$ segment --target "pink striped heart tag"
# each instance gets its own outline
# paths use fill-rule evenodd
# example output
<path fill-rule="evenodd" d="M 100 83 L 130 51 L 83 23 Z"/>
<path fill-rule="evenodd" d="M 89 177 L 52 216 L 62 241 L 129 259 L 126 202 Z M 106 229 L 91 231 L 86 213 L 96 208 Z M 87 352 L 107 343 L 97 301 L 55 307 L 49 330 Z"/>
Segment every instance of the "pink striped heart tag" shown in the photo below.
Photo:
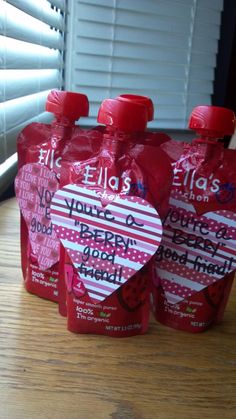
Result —
<path fill-rule="evenodd" d="M 157 252 L 156 257 L 156 268 L 157 278 L 161 279 L 161 284 L 165 292 L 166 297 L 169 303 L 175 304 L 199 292 L 227 274 L 236 269 L 236 214 L 227 210 L 219 210 L 210 212 L 200 215 L 197 214 L 195 208 L 183 196 L 180 198 L 179 194 L 173 192 L 170 201 L 170 207 L 163 223 L 163 236 L 162 243 Z"/>
<path fill-rule="evenodd" d="M 57 191 L 54 196 L 51 207 L 51 215 L 56 232 L 68 254 L 91 299 L 99 303 L 115 291 L 146 264 L 155 253 L 160 243 L 162 234 L 162 226 L 160 218 L 156 210 L 147 201 L 135 196 L 115 197 L 107 206 L 102 206 L 101 200 L 98 193 L 93 190 L 78 185 L 70 184 Z"/>

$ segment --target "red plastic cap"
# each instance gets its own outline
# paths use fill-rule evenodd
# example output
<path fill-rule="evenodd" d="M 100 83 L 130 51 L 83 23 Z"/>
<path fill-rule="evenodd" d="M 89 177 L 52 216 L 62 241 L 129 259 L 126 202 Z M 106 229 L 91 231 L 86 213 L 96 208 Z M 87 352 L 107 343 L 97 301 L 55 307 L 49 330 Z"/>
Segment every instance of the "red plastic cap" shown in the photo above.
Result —
<path fill-rule="evenodd" d="M 124 94 L 117 96 L 117 98 L 115 99 L 121 100 L 134 102 L 142 104 L 147 108 L 148 116 L 148 121 L 152 121 L 154 118 L 154 106 L 152 101 L 149 97 L 145 96 L 130 94 Z"/>
<path fill-rule="evenodd" d="M 196 106 L 193 110 L 190 116 L 189 123 L 189 128 L 206 137 L 213 138 L 222 138 L 226 135 L 233 135 L 235 128 L 235 115 L 233 111 L 229 109 L 221 107 L 211 106 Z"/>
<path fill-rule="evenodd" d="M 58 119 L 65 118 L 72 122 L 77 120 L 83 116 L 88 116 L 89 110 L 89 104 L 87 96 L 83 94 L 79 93 L 70 92 L 57 90 L 52 90 L 49 94 L 47 98 L 45 110 L 49 112 L 53 113 Z"/>
<path fill-rule="evenodd" d="M 98 122 L 107 126 L 111 126 L 115 129 L 126 132 L 132 132 L 145 131 L 148 120 L 148 115 L 147 108 L 143 105 L 137 102 L 115 99 L 105 99 L 102 103 L 99 109 L 97 118 Z"/>

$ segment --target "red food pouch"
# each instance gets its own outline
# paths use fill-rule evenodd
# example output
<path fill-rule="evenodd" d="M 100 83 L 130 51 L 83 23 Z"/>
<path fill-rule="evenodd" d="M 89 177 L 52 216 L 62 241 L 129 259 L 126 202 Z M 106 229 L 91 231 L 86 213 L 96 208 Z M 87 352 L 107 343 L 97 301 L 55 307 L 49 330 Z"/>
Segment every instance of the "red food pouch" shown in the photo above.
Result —
<path fill-rule="evenodd" d="M 88 115 L 88 100 L 86 95 L 54 90 L 49 93 L 46 104 L 46 110 L 54 114 L 56 118 L 52 124 L 34 123 L 27 126 L 20 134 L 17 141 L 19 170 L 15 182 L 15 190 L 17 199 L 21 212 L 21 262 L 25 286 L 28 292 L 56 302 L 58 298 L 58 268 L 60 243 L 55 233 L 51 222 L 50 211 L 51 199 L 58 188 L 59 182 L 62 154 L 65 145 L 69 142 L 74 131 L 80 131 L 80 127 L 75 127 L 75 122 L 79 117 Z"/>
<path fill-rule="evenodd" d="M 146 107 L 140 104 L 112 99 L 102 102 L 97 120 L 108 127 L 104 130 L 102 144 L 99 153 L 84 161 L 64 162 L 62 166 L 60 188 L 53 197 L 51 208 L 51 214 L 56 232 L 62 243 L 61 261 L 64 265 L 64 277 L 66 288 L 68 330 L 78 333 L 93 333 L 119 337 L 129 336 L 144 333 L 148 326 L 150 297 L 150 271 L 152 264 L 152 256 L 160 243 L 162 229 L 160 216 L 164 216 L 166 210 L 172 179 L 172 170 L 168 158 L 160 149 L 135 143 L 133 133 L 144 131 L 148 120 Z"/>
<path fill-rule="evenodd" d="M 100 125 L 90 130 L 84 131 L 75 134 L 70 142 L 64 149 L 62 156 L 63 161 L 67 162 L 65 166 L 69 167 L 68 162 L 75 162 L 76 166 L 80 165 L 80 162 L 85 160 L 91 156 L 92 152 L 94 157 L 100 150 L 102 143 L 104 134 L 110 135 L 110 126 Z M 130 145 L 134 140 L 134 144 L 141 144 L 146 145 L 159 146 L 165 142 L 170 141 L 170 137 L 163 133 L 146 131 L 134 131 L 128 138 Z M 138 103 L 142 105 L 146 108 L 146 123 L 152 120 L 154 116 L 154 108 L 152 100 L 145 96 L 125 94 L 117 97 L 116 100 L 123 102 L 134 103 Z M 59 295 L 58 299 L 59 303 L 59 311 L 61 315 L 66 316 L 67 312 L 66 303 L 66 290 L 65 281 L 60 279 L 58 283 L 58 291 Z M 159 192 L 159 196 L 162 203 L 162 215 L 165 211 L 164 204 L 167 211 L 170 185 L 166 187 L 162 184 L 161 179 L 156 179 L 162 175 L 157 171 L 155 174 L 155 182 L 156 182 L 163 187 Z M 65 252 L 61 251 L 60 272 L 60 278 L 64 278 Z M 139 184 L 135 183 L 131 185 L 132 193 L 144 194 L 141 183 Z M 74 275 L 76 275 L 71 267 L 66 266 L 67 271 L 66 276 L 71 284 Z M 65 179 L 61 179 L 61 184 L 66 184 L 68 181 L 67 171 L 65 169 L 62 173 L 66 173 Z M 167 155 L 160 152 L 158 154 L 158 158 L 163 157 L 166 162 Z M 156 171 L 156 161 L 153 159 L 154 170 Z M 167 177 L 170 166 L 168 162 L 167 167 Z M 139 152 L 142 148 L 139 146 Z M 131 105 L 123 105 L 127 107 Z M 156 158 L 154 153 L 154 159 Z M 155 188 L 155 183 L 153 187 Z"/>
<path fill-rule="evenodd" d="M 234 132 L 235 122 L 234 113 L 228 109 L 208 106 L 199 106 L 194 109 L 190 118 L 189 127 L 201 135 L 191 144 L 184 144 L 184 151 L 175 164 L 173 185 L 171 193 L 170 206 L 166 216 L 163 221 L 163 241 L 156 254 L 156 267 L 154 271 L 154 282 L 153 295 L 154 313 L 157 320 L 171 327 L 192 332 L 199 332 L 205 330 L 222 319 L 233 280 L 236 263 L 236 172 L 235 167 L 236 151 L 224 149 L 222 144 L 215 140 L 226 135 L 230 135 Z"/>

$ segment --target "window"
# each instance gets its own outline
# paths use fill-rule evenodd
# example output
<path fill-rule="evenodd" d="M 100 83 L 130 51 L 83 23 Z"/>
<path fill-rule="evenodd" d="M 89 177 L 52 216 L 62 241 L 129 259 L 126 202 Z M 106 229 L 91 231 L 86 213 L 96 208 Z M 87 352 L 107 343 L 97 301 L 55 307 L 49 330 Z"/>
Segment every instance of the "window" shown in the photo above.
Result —
<path fill-rule="evenodd" d="M 0 190 L 6 183 L 6 174 L 16 161 L 16 138 L 20 130 L 29 123 L 33 121 L 48 121 L 48 114 L 44 112 L 45 100 L 49 91 L 53 88 L 62 88 L 62 83 L 65 15 L 65 0 L 42 0 L 38 1 L 32 0 L 0 0 L 0 176 Z"/>
<path fill-rule="evenodd" d="M 105 97 L 114 97 L 119 94 L 126 92 L 142 94 L 150 96 L 153 100 L 156 110 L 155 120 L 150 127 L 166 129 L 182 129 L 186 128 L 188 117 L 193 107 L 199 104 L 210 104 L 213 91 L 214 73 L 223 4 L 223 0 L 69 0 L 69 6 L 67 47 L 66 88 L 88 94 L 90 102 L 90 125 L 95 124 L 99 104 Z"/>

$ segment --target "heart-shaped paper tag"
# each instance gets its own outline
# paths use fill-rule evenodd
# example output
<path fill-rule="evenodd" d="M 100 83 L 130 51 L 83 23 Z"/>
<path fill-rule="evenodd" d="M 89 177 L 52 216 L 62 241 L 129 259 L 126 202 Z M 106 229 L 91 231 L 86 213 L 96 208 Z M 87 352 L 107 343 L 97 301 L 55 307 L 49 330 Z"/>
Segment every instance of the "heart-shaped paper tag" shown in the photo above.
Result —
<path fill-rule="evenodd" d="M 29 238 L 32 250 L 37 259 L 38 265 L 40 269 L 45 270 L 49 268 L 59 260 L 59 254 L 60 242 L 57 237 L 51 222 L 50 209 L 51 200 L 58 187 L 58 183 L 54 173 L 44 166 L 36 163 L 24 165 L 19 171 L 15 181 L 15 187 L 16 197 L 22 214 L 26 222 L 29 233 Z"/>
<path fill-rule="evenodd" d="M 145 265 L 156 251 L 161 241 L 162 229 L 161 221 L 157 212 L 148 202 L 136 196 L 116 197 L 106 207 L 102 206 L 100 198 L 94 190 L 71 184 L 64 187 L 56 192 L 52 201 L 51 210 L 51 215 L 55 230 L 85 286 L 91 299 L 97 302 L 102 301 L 116 290 Z"/>
<path fill-rule="evenodd" d="M 222 210 L 206 213 L 201 215 L 197 215 L 194 207 L 183 196 L 180 200 L 178 194 L 173 193 L 170 202 L 170 207 L 163 224 L 164 229 L 162 243 L 157 252 L 156 257 L 156 271 L 166 295 L 168 302 L 175 304 L 189 297 L 205 288 L 232 271 L 236 268 L 236 214 L 227 210 Z"/>

